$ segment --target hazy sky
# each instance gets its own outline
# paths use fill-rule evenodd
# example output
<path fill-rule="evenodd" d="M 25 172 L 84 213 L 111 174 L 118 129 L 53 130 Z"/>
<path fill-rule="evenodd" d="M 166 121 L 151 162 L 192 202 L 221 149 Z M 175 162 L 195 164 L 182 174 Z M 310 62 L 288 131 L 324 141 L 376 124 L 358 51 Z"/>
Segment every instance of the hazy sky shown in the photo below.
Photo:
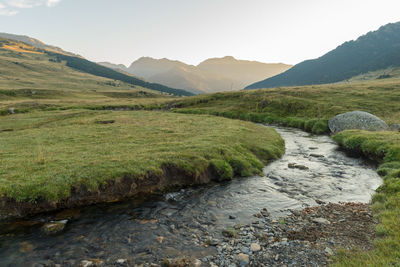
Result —
<path fill-rule="evenodd" d="M 387 23 L 400 21 L 400 0 L 217 0 L 0 0 L 0 32 L 28 35 L 49 44 L 57 45 L 66 50 L 80 54 L 93 61 L 105 61 L 128 64 L 142 56 L 177 59 L 191 64 L 197 64 L 206 58 L 230 55 L 240 59 L 256 60 L 266 62 L 281 62 L 294 64 L 304 60 L 317 57 L 336 47 L 345 41 L 354 39 L 369 31 L 374 30 Z"/>

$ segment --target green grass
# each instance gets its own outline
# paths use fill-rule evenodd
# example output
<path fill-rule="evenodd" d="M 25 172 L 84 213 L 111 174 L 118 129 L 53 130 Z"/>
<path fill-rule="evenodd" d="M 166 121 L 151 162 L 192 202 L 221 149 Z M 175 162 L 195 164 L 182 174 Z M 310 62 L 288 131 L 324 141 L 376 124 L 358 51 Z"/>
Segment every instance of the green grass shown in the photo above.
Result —
<path fill-rule="evenodd" d="M 332 266 L 397 266 L 400 262 L 400 132 L 377 132 L 357 131 L 353 130 L 342 132 L 334 136 L 334 140 L 347 149 L 358 152 L 373 159 L 377 160 L 381 163 L 378 169 L 378 173 L 384 177 L 384 183 L 373 197 L 373 208 L 374 214 L 380 222 L 376 229 L 379 238 L 374 241 L 375 249 L 369 252 L 349 251 L 341 251 L 335 258 L 335 264 Z"/>
<path fill-rule="evenodd" d="M 150 111 L 109 111 L 67 110 L 61 111 L 34 112 L 0 117 L 0 195 L 22 201 L 42 199 L 49 200 L 59 200 L 69 196 L 71 188 L 84 185 L 93 190 L 109 181 L 129 177 L 144 179 L 149 173 L 160 174 L 164 165 L 172 165 L 190 174 L 199 174 L 209 167 L 214 170 L 216 177 L 222 180 L 231 179 L 233 175 L 245 176 L 262 172 L 264 162 L 280 157 L 284 151 L 284 142 L 274 130 L 246 122 L 208 116 L 189 115 Z M 116 120 L 114 124 L 102 124 L 98 122 Z"/>
<path fill-rule="evenodd" d="M 209 114 L 263 123 L 279 123 L 287 126 L 299 128 L 307 131 L 319 134 L 328 132 L 327 120 L 338 114 L 350 111 L 360 110 L 372 113 L 383 119 L 390 124 L 400 122 L 400 82 L 396 79 L 382 79 L 384 80 L 369 81 L 364 83 L 332 84 L 325 85 L 269 89 L 222 93 L 203 95 L 182 99 L 167 106 L 174 107 L 173 111 L 181 113 Z"/>

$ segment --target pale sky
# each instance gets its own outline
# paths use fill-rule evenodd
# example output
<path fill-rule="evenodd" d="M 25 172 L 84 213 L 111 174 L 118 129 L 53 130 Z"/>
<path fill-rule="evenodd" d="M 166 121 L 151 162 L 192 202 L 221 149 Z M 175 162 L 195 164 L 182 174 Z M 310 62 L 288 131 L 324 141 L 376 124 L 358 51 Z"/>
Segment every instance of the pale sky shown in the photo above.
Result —
<path fill-rule="evenodd" d="M 295 64 L 307 59 L 315 58 L 335 48 L 342 43 L 356 38 L 387 23 L 400 21 L 400 0 L 217 0 L 0 0 L 0 32 L 27 35 L 83 56 L 92 61 L 106 61 L 128 65 L 139 57 L 146 56 L 175 59 L 191 64 L 197 64 L 203 60 L 212 57 L 222 57 L 228 55 L 241 59 L 255 60 L 265 62 L 279 62 Z"/>

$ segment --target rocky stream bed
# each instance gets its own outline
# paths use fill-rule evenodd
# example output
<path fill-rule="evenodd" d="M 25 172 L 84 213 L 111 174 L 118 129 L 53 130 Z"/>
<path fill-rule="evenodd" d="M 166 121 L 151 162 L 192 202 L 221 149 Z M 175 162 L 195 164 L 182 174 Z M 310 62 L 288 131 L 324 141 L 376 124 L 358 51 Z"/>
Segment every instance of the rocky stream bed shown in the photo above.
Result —
<path fill-rule="evenodd" d="M 16 221 L 1 225 L 0 236 L 0 266 L 220 266 L 325 266 L 338 247 L 371 249 L 370 239 L 374 237 L 374 222 L 368 203 L 372 195 L 381 182 L 372 165 L 359 158 L 351 158 L 338 149 L 337 145 L 327 136 L 312 136 L 299 130 L 276 127 L 286 142 L 286 153 L 284 157 L 266 166 L 262 176 L 235 179 L 229 182 L 187 189 L 146 200 L 136 200 L 91 206 L 77 210 L 68 210 L 57 213 L 40 215 L 26 220 Z M 52 233 L 45 229 L 56 223 L 59 227 Z"/>

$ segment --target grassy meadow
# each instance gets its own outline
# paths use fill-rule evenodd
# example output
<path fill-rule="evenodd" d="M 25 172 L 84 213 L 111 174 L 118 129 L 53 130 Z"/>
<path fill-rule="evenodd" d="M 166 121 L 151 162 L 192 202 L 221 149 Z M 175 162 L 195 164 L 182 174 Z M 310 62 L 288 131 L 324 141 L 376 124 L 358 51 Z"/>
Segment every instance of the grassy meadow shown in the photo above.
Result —
<path fill-rule="evenodd" d="M 168 106 L 178 113 L 208 114 L 263 123 L 279 123 L 287 126 L 294 127 L 318 134 L 329 132 L 327 123 L 329 119 L 340 113 L 357 110 L 367 111 L 383 119 L 389 124 L 400 123 L 400 82 L 396 79 L 385 79 L 365 82 L 296 87 L 279 88 L 221 93 L 197 96 L 176 101 Z"/>
<path fill-rule="evenodd" d="M 0 120 L 0 163 L 2 167 L 0 173 L 0 195 L 22 201 L 41 199 L 56 201 L 68 197 L 72 187 L 78 187 L 82 185 L 94 190 L 112 180 L 117 180 L 126 177 L 144 178 L 150 173 L 162 173 L 163 165 L 172 165 L 188 173 L 196 175 L 212 165 L 220 179 L 231 179 L 234 175 L 245 176 L 260 173 L 265 163 L 282 155 L 284 151 L 284 142 L 274 130 L 250 123 L 209 116 L 201 116 L 149 111 L 110 111 L 68 110 L 60 111 L 34 112 L 9 116 L 3 116 Z M 104 121 L 116 121 L 113 123 L 103 124 Z"/>

